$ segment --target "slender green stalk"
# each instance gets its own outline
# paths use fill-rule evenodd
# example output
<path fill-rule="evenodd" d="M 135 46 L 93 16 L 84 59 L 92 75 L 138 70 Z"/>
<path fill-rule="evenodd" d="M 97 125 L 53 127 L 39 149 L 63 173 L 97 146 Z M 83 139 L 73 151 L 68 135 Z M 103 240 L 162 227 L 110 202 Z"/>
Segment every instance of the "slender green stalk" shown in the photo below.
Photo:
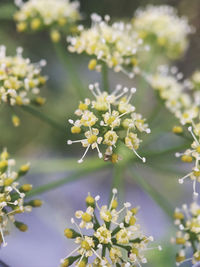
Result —
<path fill-rule="evenodd" d="M 103 91 L 110 93 L 109 92 L 109 88 L 108 73 L 108 68 L 106 64 L 104 62 L 102 65 L 102 72 L 101 70 L 102 76 L 102 81 Z"/>
<path fill-rule="evenodd" d="M 35 188 L 26 194 L 26 197 L 30 197 L 46 192 L 54 189 L 59 187 L 63 185 L 71 182 L 77 180 L 86 175 L 88 175 L 93 172 L 102 169 L 104 166 L 105 168 L 105 163 L 103 161 L 99 161 L 95 163 L 97 164 L 87 165 L 86 165 L 85 169 L 80 170 L 67 177 L 61 179 L 54 182 L 49 183 L 45 185 Z"/>
<path fill-rule="evenodd" d="M 62 43 L 58 42 L 60 43 L 53 43 L 58 58 L 63 65 L 65 67 L 69 78 L 76 89 L 79 96 L 79 98 L 83 100 L 85 97 L 84 90 L 84 86 L 77 73 L 76 68 L 70 58 L 68 52 L 66 48 L 65 50 L 65 46 L 63 47 Z"/>
<path fill-rule="evenodd" d="M 21 108 L 28 113 L 29 113 L 34 116 L 41 120 L 42 121 L 48 124 L 54 128 L 60 131 L 65 132 L 65 130 L 64 126 L 63 126 L 49 117 L 45 114 L 39 111 L 33 107 L 31 106 L 22 106 Z"/>
<path fill-rule="evenodd" d="M 121 202 L 123 202 L 124 196 L 124 176 L 123 178 L 124 172 L 124 165 L 121 165 L 120 163 L 113 165 L 113 176 L 112 187 L 111 191 L 114 187 L 115 188 L 118 190 L 119 194 L 119 198 Z M 112 191 L 111 194 L 112 196 Z"/>
<path fill-rule="evenodd" d="M 169 218 L 173 219 L 173 213 L 174 209 L 173 208 L 166 198 L 151 185 L 142 177 L 140 175 L 140 178 L 136 172 L 135 173 L 135 168 L 133 172 L 133 170 L 128 170 L 128 173 L 131 178 L 147 193 L 148 193 L 153 200 L 158 204 L 169 217 Z"/>

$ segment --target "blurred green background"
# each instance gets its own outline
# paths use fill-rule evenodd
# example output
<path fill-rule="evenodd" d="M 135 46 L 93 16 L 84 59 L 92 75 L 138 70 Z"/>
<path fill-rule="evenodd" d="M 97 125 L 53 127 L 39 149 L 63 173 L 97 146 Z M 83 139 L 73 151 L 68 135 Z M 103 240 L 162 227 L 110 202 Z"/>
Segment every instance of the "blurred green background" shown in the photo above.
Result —
<path fill-rule="evenodd" d="M 47 59 L 47 65 L 42 72 L 49 77 L 46 87 L 41 90 L 42 96 L 46 97 L 47 103 L 40 110 L 64 127 L 64 131 L 60 131 L 19 108 L 14 109 L 21 119 L 21 125 L 18 129 L 13 127 L 11 121 L 12 110 L 5 105 L 0 104 L 0 148 L 7 147 L 9 152 L 22 162 L 31 160 L 33 167 L 26 179 L 32 182 L 35 186 L 51 182 L 64 177 L 75 170 L 77 165 L 75 160 L 67 163 L 67 159 L 71 158 L 78 159 L 82 153 L 80 145 L 67 147 L 67 140 L 70 136 L 67 126 L 67 119 L 71 117 L 80 99 L 79 91 L 77 89 L 77 84 L 80 80 L 83 85 L 82 94 L 89 97 L 88 83 L 101 82 L 100 73 L 92 72 L 87 69 L 88 57 L 80 55 L 71 54 L 67 53 L 67 44 L 64 39 L 61 44 L 66 49 L 66 58 L 74 65 L 66 67 L 56 53 L 56 49 L 50 40 L 47 32 L 41 32 L 34 34 L 20 34 L 16 32 L 15 24 L 12 18 L 16 9 L 12 0 L 0 0 L 0 45 L 6 45 L 8 54 L 14 55 L 17 46 L 24 47 L 24 55 L 30 58 L 33 63 L 43 59 Z M 46 203 L 40 211 L 34 211 L 30 221 L 31 227 L 34 229 L 27 238 L 21 239 L 21 233 L 13 235 L 10 239 L 11 247 L 2 252 L 2 259 L 13 267 L 55 267 L 61 257 L 64 257 L 63 252 L 71 250 L 71 245 L 64 240 L 63 230 L 76 208 L 79 208 L 86 193 L 93 190 L 107 199 L 109 195 L 109 187 L 111 183 L 112 167 L 108 170 L 89 175 L 83 184 L 78 182 L 46 194 L 42 197 Z M 190 37 L 190 47 L 182 59 L 173 63 L 187 76 L 199 67 L 200 57 L 200 0 L 171 0 L 167 1 L 129 0 L 81 0 L 80 5 L 84 20 L 80 22 L 89 26 L 91 13 L 95 12 L 102 15 L 108 14 L 114 19 L 131 18 L 137 8 L 149 4 L 168 4 L 176 7 L 180 15 L 188 17 L 189 21 L 196 29 L 196 33 Z M 159 254 L 154 251 L 150 258 L 148 266 L 164 267 L 175 266 L 174 261 L 175 250 L 169 243 L 169 237 L 174 231 L 171 221 L 167 218 L 155 202 L 144 193 L 146 187 L 130 179 L 129 175 L 124 175 L 125 187 L 124 185 L 125 198 L 130 200 L 142 206 L 141 213 L 145 212 L 141 217 L 142 223 L 148 230 L 156 233 L 157 241 L 163 244 L 165 249 Z M 141 179 L 146 179 L 162 196 L 166 197 L 173 207 L 191 200 L 191 187 L 178 186 L 177 179 L 180 174 L 177 170 L 184 173 L 183 166 L 174 157 L 174 152 L 162 158 L 148 159 L 148 165 L 136 164 L 136 168 Z M 154 94 L 147 84 L 138 79 L 132 81 L 122 74 L 116 74 L 109 70 L 109 81 L 112 89 L 118 82 L 127 87 L 134 86 L 138 88 L 134 103 L 138 111 L 148 118 L 156 100 Z M 156 151 L 165 147 L 174 147 L 182 141 L 170 133 L 174 121 L 171 115 L 163 108 L 150 127 L 160 128 L 161 134 L 159 140 L 155 140 L 146 148 Z M 41 259 L 35 259 L 28 265 L 28 257 L 34 257 L 35 252 L 39 253 L 39 244 L 45 247 L 52 237 L 52 246 L 48 248 L 46 254 L 40 255 Z M 26 249 L 26 242 L 30 243 L 29 251 L 24 260 L 18 261 L 18 249 L 15 253 L 17 241 L 22 240 L 19 247 Z M 54 257 L 47 259 L 49 253 L 48 249 L 53 251 L 54 246 L 58 246 Z M 37 244 L 35 234 L 42 234 Z M 55 225 L 48 221 L 57 218 Z M 39 233 L 36 230 L 42 226 L 43 232 Z M 78 194 L 82 185 L 84 189 Z M 48 238 L 48 230 L 52 232 Z"/>

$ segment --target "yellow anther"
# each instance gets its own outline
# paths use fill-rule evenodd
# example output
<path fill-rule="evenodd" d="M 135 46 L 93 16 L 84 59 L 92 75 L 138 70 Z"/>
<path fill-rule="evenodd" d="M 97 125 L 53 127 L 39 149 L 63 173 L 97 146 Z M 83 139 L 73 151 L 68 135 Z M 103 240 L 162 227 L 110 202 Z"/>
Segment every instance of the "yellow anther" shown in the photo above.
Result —
<path fill-rule="evenodd" d="M 111 157 L 111 162 L 114 164 L 118 162 L 119 161 L 119 157 L 118 154 L 113 153 Z"/>
<path fill-rule="evenodd" d="M 131 226 L 135 225 L 136 219 L 134 216 L 131 216 L 129 223 Z"/>
<path fill-rule="evenodd" d="M 30 167 L 30 165 L 28 164 L 24 164 L 26 165 L 22 165 L 20 168 L 20 172 L 23 174 L 27 173 L 29 171 Z"/>
<path fill-rule="evenodd" d="M 94 70 L 97 64 L 97 63 L 96 59 L 91 59 L 88 65 L 88 69 L 90 70 Z"/>
<path fill-rule="evenodd" d="M 116 209 L 118 207 L 118 203 L 116 199 L 115 198 L 112 202 L 111 209 Z"/>
<path fill-rule="evenodd" d="M 180 237 L 181 238 L 176 238 L 176 244 L 182 245 L 185 244 L 186 240 L 185 239 Z"/>
<path fill-rule="evenodd" d="M 174 219 L 176 219 L 180 220 L 184 219 L 184 214 L 180 212 L 175 212 L 174 215 Z"/>
<path fill-rule="evenodd" d="M 8 186 L 12 184 L 14 180 L 15 179 L 10 178 L 8 178 L 4 180 L 4 186 Z"/>
<path fill-rule="evenodd" d="M 31 25 L 30 25 L 32 30 L 38 30 L 41 25 L 41 22 L 39 18 L 35 18 L 31 21 Z"/>
<path fill-rule="evenodd" d="M 39 97 L 35 98 L 35 103 L 40 106 L 44 105 L 46 101 L 46 99 L 42 97 Z"/>
<path fill-rule="evenodd" d="M 97 136 L 95 135 L 91 135 L 88 139 L 88 143 L 91 144 L 95 143 L 97 140 Z"/>
<path fill-rule="evenodd" d="M 134 215 L 137 214 L 138 210 L 138 208 L 132 208 L 131 211 Z"/>
<path fill-rule="evenodd" d="M 30 184 L 25 184 L 21 186 L 21 190 L 25 192 L 29 192 L 32 188 L 32 185 Z"/>
<path fill-rule="evenodd" d="M 94 206 L 95 202 L 94 198 L 92 196 L 88 195 L 85 200 L 87 205 L 92 206 Z"/>
<path fill-rule="evenodd" d="M 61 267 L 67 267 L 71 265 L 69 265 L 70 263 L 68 259 L 63 259 L 65 260 L 61 263 Z"/>
<path fill-rule="evenodd" d="M 60 32 L 56 30 L 52 30 L 50 34 L 51 38 L 51 39 L 54 43 L 58 43 L 60 41 L 61 37 L 60 33 L 58 33 Z"/>
<path fill-rule="evenodd" d="M 8 164 L 9 163 L 5 160 L 1 161 L 0 162 L 0 170 L 3 171 L 7 168 Z"/>
<path fill-rule="evenodd" d="M 67 19 L 65 18 L 59 18 L 58 20 L 58 24 L 61 26 L 63 26 L 67 23 Z"/>
<path fill-rule="evenodd" d="M 91 248 L 88 242 L 84 240 L 81 242 L 81 247 L 86 250 L 90 250 Z"/>
<path fill-rule="evenodd" d="M 15 127 L 18 127 L 20 124 L 20 120 L 18 116 L 14 115 L 12 117 L 12 122 Z"/>
<path fill-rule="evenodd" d="M 71 131 L 73 134 L 77 134 L 75 133 L 79 134 L 81 132 L 81 128 L 76 126 L 72 126 L 74 127 L 71 127 Z"/>
<path fill-rule="evenodd" d="M 187 155 L 183 155 L 181 158 L 182 161 L 185 162 L 189 163 L 192 162 L 193 159 L 192 156 Z"/>
<path fill-rule="evenodd" d="M 82 220 L 86 222 L 90 222 L 92 220 L 92 216 L 91 215 L 87 213 L 83 213 L 82 218 Z"/>
<path fill-rule="evenodd" d="M 23 105 L 23 102 L 21 97 L 19 96 L 17 96 L 16 99 L 16 104 L 20 106 Z"/>
<path fill-rule="evenodd" d="M 38 207 L 42 206 L 42 202 L 43 203 L 41 200 L 37 199 L 36 199 L 32 201 L 32 206 L 34 207 Z"/>
<path fill-rule="evenodd" d="M 82 102 L 81 101 L 78 108 L 83 111 L 88 109 L 88 105 Z"/>
<path fill-rule="evenodd" d="M 199 145 L 196 149 L 197 152 L 200 153 L 200 147 Z"/>
<path fill-rule="evenodd" d="M 139 254 L 139 252 L 137 248 L 132 248 L 131 251 L 131 253 L 136 255 L 137 257 Z"/>
<path fill-rule="evenodd" d="M 184 256 L 177 255 L 176 258 L 176 262 L 178 262 L 178 263 L 183 261 L 187 258 Z"/>
<path fill-rule="evenodd" d="M 73 231 L 71 229 L 67 228 L 64 230 L 64 235 L 68 238 L 70 239 L 73 238 Z"/>
<path fill-rule="evenodd" d="M 18 32 L 22 32 L 26 30 L 27 28 L 27 24 L 25 22 L 21 22 L 17 24 L 17 30 Z"/>
<path fill-rule="evenodd" d="M 180 134 L 183 133 L 183 128 L 180 126 L 174 126 L 172 130 L 172 132 L 176 134 Z"/>
<path fill-rule="evenodd" d="M 200 175 L 200 171 L 193 171 L 193 173 L 195 177 L 199 177 Z"/>

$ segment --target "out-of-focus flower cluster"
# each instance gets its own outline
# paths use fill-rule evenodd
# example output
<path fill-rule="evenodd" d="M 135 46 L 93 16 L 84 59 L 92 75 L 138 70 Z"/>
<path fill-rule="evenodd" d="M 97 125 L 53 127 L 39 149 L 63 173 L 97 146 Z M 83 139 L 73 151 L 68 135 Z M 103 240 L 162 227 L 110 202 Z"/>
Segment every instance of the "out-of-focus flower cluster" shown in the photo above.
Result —
<path fill-rule="evenodd" d="M 139 62 L 140 64 L 138 55 L 140 51 L 149 50 L 149 47 L 143 45 L 143 41 L 133 29 L 131 23 L 117 22 L 112 23 L 114 24 L 109 24 L 110 17 L 106 15 L 104 21 L 100 16 L 96 14 L 92 14 L 91 18 L 92 22 L 91 28 L 85 30 L 83 27 L 79 27 L 80 35 L 73 37 L 69 37 L 66 39 L 70 42 L 69 49 L 70 52 L 76 52 L 79 54 L 84 52 L 93 57 L 90 62 L 88 66 L 90 70 L 96 69 L 96 70 L 100 71 L 102 67 L 102 63 L 106 64 L 109 68 L 113 68 L 117 72 L 121 71 L 128 75 L 131 78 L 133 78 L 135 73 L 140 73 Z"/>
<path fill-rule="evenodd" d="M 150 45 L 163 48 L 168 57 L 175 59 L 180 57 L 188 47 L 188 35 L 195 30 L 189 25 L 187 20 L 185 17 L 180 18 L 177 14 L 177 11 L 173 7 L 165 5 L 161 6 L 155 6 L 149 5 L 144 9 L 142 8 L 137 10 L 134 18 L 133 19 L 133 23 L 134 27 L 138 32 L 140 37 L 146 41 Z"/>
<path fill-rule="evenodd" d="M 80 14 L 78 10 L 79 6 L 79 2 L 75 1 L 71 2 L 68 0 L 31 0 L 24 2 L 21 0 L 15 0 L 16 4 L 19 6 L 20 10 L 16 12 L 14 17 L 17 23 L 17 29 L 19 32 L 28 31 L 35 31 L 40 30 L 44 28 L 50 28 L 51 32 L 50 32 L 52 40 L 56 42 L 60 41 L 60 32 L 63 31 L 67 32 L 68 31 L 72 31 L 76 21 L 80 19 Z"/>
<path fill-rule="evenodd" d="M 189 148 L 183 153 L 176 153 L 176 157 L 180 157 L 183 162 L 191 163 L 194 159 L 195 163 L 192 169 L 192 171 L 183 177 L 178 180 L 181 185 L 185 179 L 190 178 L 193 182 L 193 191 L 194 195 L 198 195 L 196 188 L 196 182 L 200 182 L 200 167 L 199 163 L 200 159 L 200 125 L 199 118 L 200 96 L 200 92 L 198 89 L 198 72 L 193 73 L 190 78 L 183 80 L 183 74 L 179 72 L 176 67 L 173 67 L 169 70 L 166 66 L 162 66 L 159 71 L 159 72 L 154 75 L 151 75 L 147 78 L 153 88 L 159 92 L 159 95 L 165 102 L 166 107 L 174 114 L 181 124 L 189 126 L 188 129 L 193 139 L 193 141 L 190 148 Z M 183 134 L 183 130 L 182 126 L 175 126 L 173 129 L 174 133 L 179 134 Z"/>
<path fill-rule="evenodd" d="M 136 132 L 142 132 L 151 133 L 141 114 L 135 113 L 135 107 L 130 102 L 132 96 L 136 91 L 135 87 L 130 89 L 124 88 L 120 85 L 117 85 L 115 90 L 110 94 L 106 92 L 101 92 L 97 83 L 93 85 L 91 84 L 89 87 L 95 99 L 91 101 L 90 99 L 85 99 L 84 102 L 80 102 L 78 109 L 74 112 L 80 118 L 76 120 L 68 120 L 73 125 L 70 131 L 74 134 L 78 134 L 83 133 L 85 138 L 73 141 L 68 140 L 69 145 L 80 142 L 86 149 L 83 156 L 78 162 L 81 163 L 83 160 L 90 147 L 97 150 L 99 158 L 103 157 L 100 147 L 102 145 L 106 145 L 106 150 L 104 156 L 104 160 L 110 159 L 113 163 L 117 162 L 119 157 L 114 152 L 118 145 L 118 142 L 121 141 L 141 159 L 145 162 L 145 158 L 141 158 L 137 152 L 137 151 L 141 142 Z"/>
<path fill-rule="evenodd" d="M 33 104 L 42 105 L 45 103 L 45 99 L 39 96 L 40 91 L 40 87 L 46 83 L 46 77 L 41 75 L 41 68 L 46 65 L 46 61 L 42 60 L 38 63 L 34 64 L 30 62 L 30 59 L 22 57 L 22 53 L 23 49 L 21 47 L 17 49 L 17 53 L 16 56 L 6 56 L 6 46 L 0 46 L 0 103 L 4 102 L 11 106 L 19 105 L 18 106 Z M 13 122 L 15 126 L 19 126 L 19 118 L 15 116 L 13 118 Z"/>
<path fill-rule="evenodd" d="M 179 120 L 182 125 L 188 124 L 192 124 L 194 119 L 198 118 L 199 113 L 200 101 L 200 91 L 196 90 L 199 86 L 198 79 L 198 72 L 195 72 L 191 77 L 187 79 L 183 79 L 184 77 L 182 73 L 177 71 L 179 70 L 176 67 L 160 66 L 156 74 L 151 75 L 147 75 L 147 79 L 150 84 L 152 88 L 158 91 L 160 98 L 164 101 L 166 106 Z"/>
<path fill-rule="evenodd" d="M 22 165 L 17 172 L 12 169 L 16 164 L 14 159 L 9 158 L 9 154 L 5 148 L 0 155 L 0 245 L 6 246 L 7 244 L 5 240 L 5 235 L 9 234 L 9 224 L 12 223 L 21 231 L 24 232 L 28 229 L 27 225 L 15 219 L 20 213 L 31 212 L 32 207 L 40 207 L 42 203 L 40 200 L 33 200 L 26 203 L 24 201 L 27 192 L 28 192 L 32 189 L 32 185 L 28 184 L 24 184 L 20 187 L 18 180 L 28 172 L 29 168 L 29 164 Z"/>
<path fill-rule="evenodd" d="M 160 246 L 153 248 L 148 248 L 149 243 L 154 240 L 152 236 L 146 236 L 141 229 L 140 225 L 137 222 L 137 218 L 136 216 L 138 209 L 137 207 L 132 208 L 130 203 L 124 203 L 124 207 L 118 211 L 117 209 L 118 205 L 117 198 L 116 199 L 117 190 L 113 188 L 113 195 L 109 205 L 104 205 L 100 207 L 98 203 L 100 197 L 96 196 L 94 199 L 89 193 L 86 199 L 87 211 L 77 211 L 74 216 L 80 221 L 77 224 L 72 217 L 71 222 L 77 227 L 78 233 L 76 230 L 67 228 L 64 232 L 66 237 L 70 239 L 75 239 L 75 243 L 79 246 L 65 258 L 61 260 L 61 266 L 66 267 L 75 263 L 75 266 L 89 266 L 87 267 L 98 266 L 121 266 L 125 267 L 134 266 L 141 266 L 141 263 L 146 263 L 147 259 L 144 255 L 145 250 L 156 249 L 161 250 Z M 88 229 L 88 234 L 83 234 L 81 229 Z M 99 216 L 95 213 L 98 212 Z"/>
<path fill-rule="evenodd" d="M 188 261 L 192 261 L 193 265 L 194 264 L 200 261 L 200 206 L 196 203 L 198 202 L 193 202 L 189 207 L 185 204 L 183 205 L 181 209 L 177 208 L 176 209 L 174 214 L 175 224 L 179 229 L 176 234 L 176 238 L 172 238 L 172 242 L 175 243 L 180 246 L 180 249 L 176 256 L 176 261 L 177 265 L 179 265 L 184 262 Z M 187 258 L 187 254 L 192 255 L 192 257 Z"/>

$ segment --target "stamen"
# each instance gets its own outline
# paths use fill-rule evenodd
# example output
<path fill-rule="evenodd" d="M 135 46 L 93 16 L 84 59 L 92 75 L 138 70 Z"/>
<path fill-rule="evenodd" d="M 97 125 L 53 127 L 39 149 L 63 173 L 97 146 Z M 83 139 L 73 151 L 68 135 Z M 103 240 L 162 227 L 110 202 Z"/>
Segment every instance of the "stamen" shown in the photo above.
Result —
<path fill-rule="evenodd" d="M 198 193 L 196 191 L 196 178 L 193 182 L 193 192 L 194 196 L 198 196 Z"/>
<path fill-rule="evenodd" d="M 188 130 L 191 134 L 197 144 L 200 145 L 199 142 L 194 134 L 192 130 L 192 129 L 191 125 L 189 128 L 188 126 Z"/>
<path fill-rule="evenodd" d="M 0 231 L 3 243 L 3 247 L 6 247 L 7 246 L 7 242 L 6 244 L 5 240 L 2 228 L 0 226 Z"/>
<path fill-rule="evenodd" d="M 178 180 L 179 184 L 183 184 L 185 179 L 189 177 L 192 173 L 192 172 L 183 177 Z"/>
<path fill-rule="evenodd" d="M 140 158 L 143 162 L 144 164 L 146 162 L 146 158 L 145 157 L 141 157 L 133 147 L 132 149 L 138 158 Z"/>
<path fill-rule="evenodd" d="M 79 162 L 77 163 L 82 163 L 84 158 L 88 151 L 90 147 L 90 145 L 88 145 L 81 159 L 77 161 Z"/>

